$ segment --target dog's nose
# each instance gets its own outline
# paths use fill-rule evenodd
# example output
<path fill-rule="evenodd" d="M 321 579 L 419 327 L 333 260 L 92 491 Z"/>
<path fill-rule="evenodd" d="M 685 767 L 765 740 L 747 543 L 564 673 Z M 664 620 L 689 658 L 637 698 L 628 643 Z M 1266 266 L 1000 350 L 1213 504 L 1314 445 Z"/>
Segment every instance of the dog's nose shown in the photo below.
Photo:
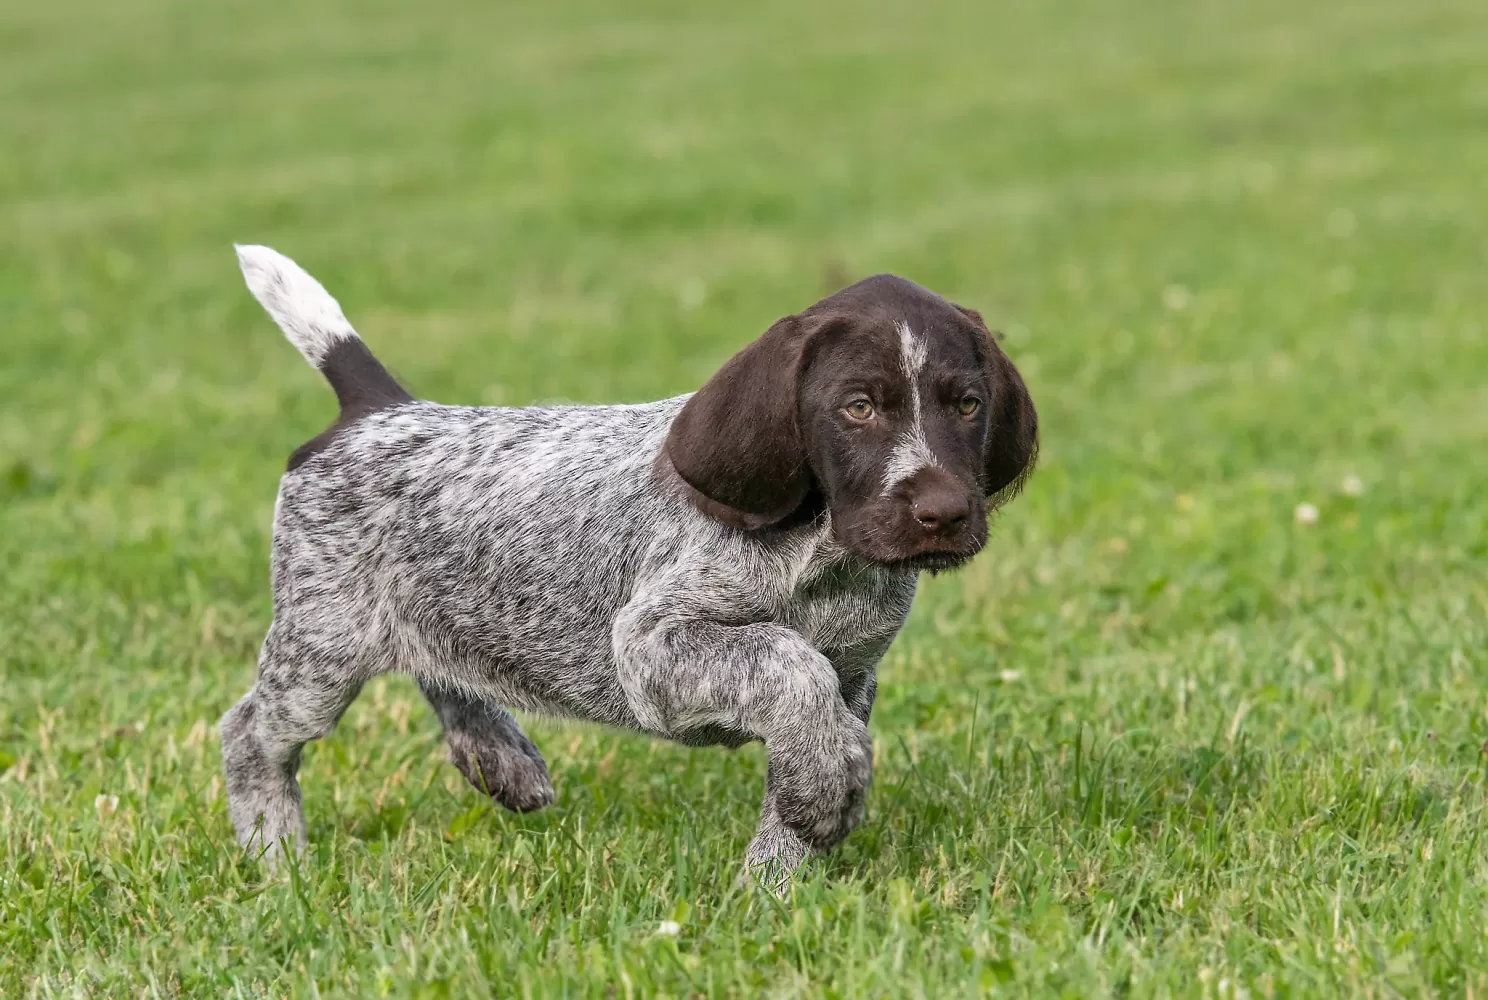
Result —
<path fill-rule="evenodd" d="M 959 491 L 939 490 L 915 497 L 912 509 L 916 521 L 928 531 L 939 533 L 955 529 L 965 522 L 970 512 L 969 500 Z"/>

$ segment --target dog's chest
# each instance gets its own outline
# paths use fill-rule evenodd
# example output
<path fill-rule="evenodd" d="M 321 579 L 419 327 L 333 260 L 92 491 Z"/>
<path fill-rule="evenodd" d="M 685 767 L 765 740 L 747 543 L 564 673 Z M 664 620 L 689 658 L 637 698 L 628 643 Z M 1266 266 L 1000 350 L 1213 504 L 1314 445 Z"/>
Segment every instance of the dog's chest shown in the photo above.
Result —
<path fill-rule="evenodd" d="M 830 570 L 800 582 L 788 598 L 783 615 L 784 623 L 802 635 L 818 650 L 844 650 L 893 638 L 910 611 L 915 589 L 914 575 Z"/>

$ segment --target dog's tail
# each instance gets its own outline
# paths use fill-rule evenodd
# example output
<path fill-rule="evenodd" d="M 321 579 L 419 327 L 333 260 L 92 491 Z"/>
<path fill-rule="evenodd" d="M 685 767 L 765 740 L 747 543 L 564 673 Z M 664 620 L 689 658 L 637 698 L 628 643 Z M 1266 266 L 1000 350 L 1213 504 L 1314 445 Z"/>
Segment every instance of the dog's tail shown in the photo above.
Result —
<path fill-rule="evenodd" d="M 251 292 L 310 364 L 322 372 L 335 390 L 345 418 L 386 406 L 412 401 L 409 395 L 368 350 L 342 312 L 340 305 L 313 276 L 287 257 L 265 246 L 235 245 L 242 271 Z"/>

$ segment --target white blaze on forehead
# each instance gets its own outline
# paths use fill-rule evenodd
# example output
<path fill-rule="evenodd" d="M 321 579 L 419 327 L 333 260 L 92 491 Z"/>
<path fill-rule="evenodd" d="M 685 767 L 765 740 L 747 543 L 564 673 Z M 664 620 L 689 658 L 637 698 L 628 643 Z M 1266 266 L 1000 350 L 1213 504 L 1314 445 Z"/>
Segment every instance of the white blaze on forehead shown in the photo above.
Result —
<path fill-rule="evenodd" d="M 916 404 L 916 415 L 918 415 L 918 400 L 917 379 L 926 362 L 928 346 L 924 338 L 917 337 L 907 323 L 901 321 L 897 326 L 900 339 L 901 355 L 901 363 L 909 382 Z"/>
<path fill-rule="evenodd" d="M 910 406 L 910 424 L 902 433 L 885 467 L 883 492 L 886 496 L 897 486 L 926 467 L 938 464 L 924 435 L 918 379 L 927 359 L 928 345 L 924 338 L 916 336 L 907 323 L 901 321 L 897 326 L 900 339 L 901 366 L 907 381 Z"/>

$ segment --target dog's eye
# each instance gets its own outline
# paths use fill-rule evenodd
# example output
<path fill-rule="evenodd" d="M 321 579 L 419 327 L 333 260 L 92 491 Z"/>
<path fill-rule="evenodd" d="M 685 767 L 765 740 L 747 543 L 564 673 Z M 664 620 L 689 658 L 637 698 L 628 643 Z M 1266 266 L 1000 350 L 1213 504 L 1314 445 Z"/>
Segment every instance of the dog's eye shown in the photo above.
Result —
<path fill-rule="evenodd" d="M 981 401 L 977 398 L 973 396 L 964 396 L 958 402 L 957 407 L 959 412 L 966 416 L 974 415 L 981 408 Z"/>
<path fill-rule="evenodd" d="M 849 402 L 845 408 L 846 412 L 853 418 L 857 420 L 868 420 L 874 416 L 874 407 L 868 399 L 860 398 Z"/>

